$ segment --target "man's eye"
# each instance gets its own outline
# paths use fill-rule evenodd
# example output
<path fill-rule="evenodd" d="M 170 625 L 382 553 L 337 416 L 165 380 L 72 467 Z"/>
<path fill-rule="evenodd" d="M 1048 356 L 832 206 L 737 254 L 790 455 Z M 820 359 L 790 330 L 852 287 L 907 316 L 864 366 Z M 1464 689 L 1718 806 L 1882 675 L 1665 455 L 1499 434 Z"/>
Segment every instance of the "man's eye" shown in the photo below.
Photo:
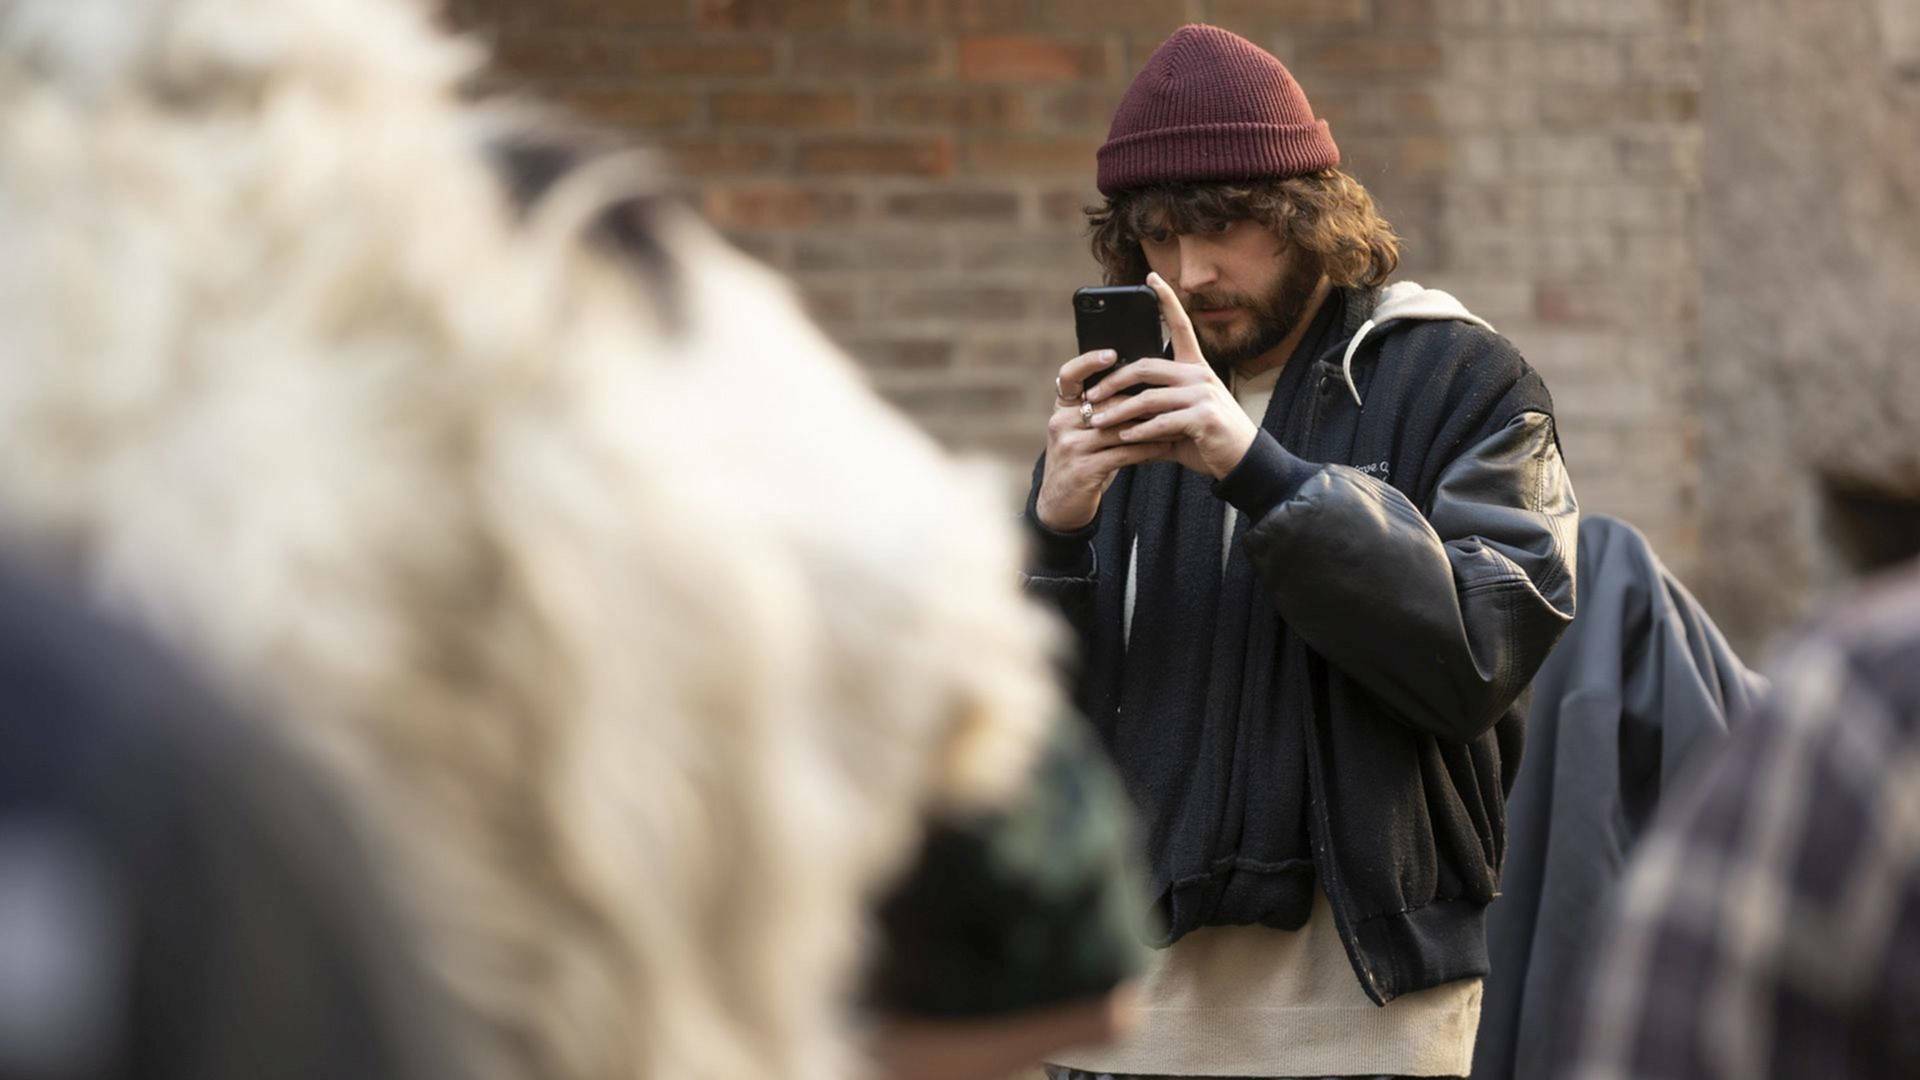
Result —
<path fill-rule="evenodd" d="M 1171 234 L 1169 230 L 1163 229 L 1150 230 L 1145 235 L 1145 239 L 1149 242 L 1155 244 L 1163 244 L 1168 243 L 1171 239 Z"/>
<path fill-rule="evenodd" d="M 1207 231 L 1218 234 L 1228 232 L 1232 227 L 1234 223 L 1230 220 L 1221 220 L 1207 224 Z"/>

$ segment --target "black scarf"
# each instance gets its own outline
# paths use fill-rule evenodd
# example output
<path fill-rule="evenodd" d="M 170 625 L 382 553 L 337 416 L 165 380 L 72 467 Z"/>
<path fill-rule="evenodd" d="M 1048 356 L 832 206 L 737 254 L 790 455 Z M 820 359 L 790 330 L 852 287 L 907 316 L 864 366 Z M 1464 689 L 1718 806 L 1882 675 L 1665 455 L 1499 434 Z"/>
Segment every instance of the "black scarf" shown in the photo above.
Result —
<path fill-rule="evenodd" d="M 1087 684 L 1094 698 L 1087 704 L 1120 766 L 1145 828 L 1151 878 L 1168 941 L 1197 925 L 1258 923 L 1288 930 L 1304 925 L 1311 907 L 1313 872 L 1307 826 L 1308 795 L 1303 728 L 1279 703 L 1278 688 L 1303 683 L 1304 672 L 1288 669 L 1287 628 L 1260 589 L 1241 538 L 1250 522 L 1236 514 L 1233 543 L 1222 569 L 1224 505 L 1209 478 L 1170 462 L 1130 470 L 1123 535 L 1137 538 L 1136 590 L 1129 643 L 1091 650 Z M 1339 336 L 1345 297 L 1331 294 L 1283 370 L 1261 425 L 1290 447 L 1305 422 L 1310 395 L 1300 393 L 1314 361 Z M 1098 603 L 1103 634 L 1124 634 L 1124 598 L 1118 588 L 1105 588 Z M 1131 543 L 1119 550 L 1104 565 L 1124 568 L 1133 554 Z"/>

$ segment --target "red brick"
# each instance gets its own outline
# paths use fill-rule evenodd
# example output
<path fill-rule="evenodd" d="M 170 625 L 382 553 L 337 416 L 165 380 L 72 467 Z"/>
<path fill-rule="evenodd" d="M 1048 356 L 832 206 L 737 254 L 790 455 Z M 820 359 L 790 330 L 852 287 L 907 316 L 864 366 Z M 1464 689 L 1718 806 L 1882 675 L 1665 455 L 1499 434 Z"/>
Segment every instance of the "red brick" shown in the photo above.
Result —
<path fill-rule="evenodd" d="M 1290 0 L 1286 2 L 1271 0 L 1213 0 L 1209 9 L 1209 22 L 1248 36 L 1248 31 L 1296 31 L 1301 29 L 1368 25 L 1372 18 L 1371 0 Z"/>
<path fill-rule="evenodd" d="M 1023 95 L 1017 91 L 992 88 L 937 87 L 890 92 L 881 97 L 877 104 L 878 120 L 886 124 L 968 129 L 1014 129 L 1024 126 L 1027 110 Z"/>
<path fill-rule="evenodd" d="M 664 141 L 659 144 L 679 172 L 692 176 L 738 175 L 767 171 L 776 161 L 777 152 L 773 144 L 730 138 L 684 138 Z"/>
<path fill-rule="evenodd" d="M 858 320 L 861 290 L 850 287 L 825 285 L 802 281 L 799 290 L 804 306 L 811 317 L 823 323 L 843 326 Z"/>
<path fill-rule="evenodd" d="M 963 78 L 980 81 L 1008 81 L 1029 82 L 1066 81 L 1104 75 L 1107 67 L 1105 49 L 1098 42 L 1077 42 L 1039 37 L 990 37 L 962 40 L 959 49 L 959 72 Z"/>
<path fill-rule="evenodd" d="M 707 217 L 721 228 L 756 230 L 791 230 L 826 224 L 844 224 L 858 216 L 859 198 L 850 192 L 816 190 L 784 184 L 759 185 L 706 190 L 699 200 Z"/>
<path fill-rule="evenodd" d="M 892 315 L 901 318 L 958 318 L 1015 319 L 1025 316 L 1033 293 L 1026 288 L 958 282 L 944 285 L 919 285 L 887 291 L 883 308 Z"/>
<path fill-rule="evenodd" d="M 500 68 L 517 75 L 540 77 L 600 76 L 633 74 L 639 67 L 640 51 L 630 40 L 602 34 L 530 31 L 504 35 L 495 52 L 495 61 Z"/>
<path fill-rule="evenodd" d="M 724 234 L 726 240 L 741 252 L 771 266 L 784 268 L 784 237 L 736 230 Z"/>
<path fill-rule="evenodd" d="M 1000 139 L 974 139 L 966 143 L 965 160 L 968 168 L 975 173 L 994 176 L 1069 173 L 1093 174 L 1096 163 L 1095 153 L 1101 141 L 1096 139 L 1055 138 Z"/>
<path fill-rule="evenodd" d="M 1077 276 L 1092 279 L 1098 273 L 1084 238 L 1055 232 L 1005 232 L 997 230 L 969 230 L 956 238 L 955 266 L 959 271 L 982 273 L 1000 277 L 1017 275 L 1025 277 L 1072 281 Z M 1062 293 L 1060 308 L 1065 313 L 1067 301 Z"/>
<path fill-rule="evenodd" d="M 924 38 L 835 36 L 794 42 L 794 69 L 797 74 L 849 79 L 887 79 L 936 76 L 944 74 L 947 67 L 942 49 L 936 42 Z"/>
<path fill-rule="evenodd" d="M 1025 30 L 1031 25 L 1031 12 L 1028 0 L 870 0 L 869 18 L 874 25 L 891 29 L 981 31 Z"/>
<path fill-rule="evenodd" d="M 944 247 L 938 240 L 921 234 L 925 231 L 872 233 L 835 230 L 795 238 L 792 267 L 799 272 L 848 271 L 924 271 L 941 268 L 946 261 Z"/>
<path fill-rule="evenodd" d="M 819 30 L 845 27 L 853 20 L 852 0 L 699 0 L 695 24 L 701 29 L 727 31 L 763 29 L 798 30 Z M 659 0 L 639 0 L 642 5 L 653 3 L 663 7 L 672 6 Z"/>
<path fill-rule="evenodd" d="M 1291 69 L 1296 63 L 1295 40 L 1292 34 L 1267 30 L 1232 28 L 1263 49 L 1275 56 Z M 1142 69 L 1152 54 L 1164 40 L 1160 35 L 1137 34 L 1128 36 L 1124 62 L 1126 75 L 1130 75 Z"/>
<path fill-rule="evenodd" d="M 1433 135 L 1408 135 L 1395 140 L 1391 162 L 1394 172 L 1399 179 L 1427 179 L 1446 175 L 1451 159 L 1451 144 L 1445 137 Z"/>
<path fill-rule="evenodd" d="M 656 131 L 684 128 L 693 115 L 693 98 L 683 93 L 642 89 L 627 85 L 611 86 L 573 86 L 556 88 L 551 95 L 562 105 L 591 120 L 620 127 Z"/>
<path fill-rule="evenodd" d="M 953 153 L 950 141 L 943 136 L 922 138 L 853 138 L 824 140 L 803 145 L 797 150 L 797 171 L 812 174 L 831 174 L 941 176 L 953 172 Z"/>
<path fill-rule="evenodd" d="M 1302 52 L 1301 65 L 1315 72 L 1331 75 L 1375 77 L 1403 75 L 1418 76 L 1438 73 L 1444 61 L 1442 48 L 1433 41 L 1395 39 L 1355 38 L 1334 41 L 1307 46 Z"/>
<path fill-rule="evenodd" d="M 1425 90 L 1383 89 L 1377 93 L 1387 121 L 1405 131 L 1424 131 L 1442 126 L 1446 111 L 1445 105 L 1433 92 Z"/>
<path fill-rule="evenodd" d="M 677 40 L 652 42 L 638 49 L 636 66 L 631 73 L 637 77 L 672 76 L 742 76 L 770 74 L 774 70 L 775 56 L 772 46 L 743 42 L 694 42 Z"/>
<path fill-rule="evenodd" d="M 890 219 L 929 222 L 961 221 L 978 223 L 989 222 L 1011 222 L 1017 220 L 1020 207 L 1019 195 L 1009 191 L 973 190 L 944 190 L 900 193 L 886 197 L 881 210 Z"/>
<path fill-rule="evenodd" d="M 1122 86 L 1097 84 L 1064 88 L 1046 97 L 1039 110 L 1040 117 L 1050 128 L 1105 134 L 1124 90 Z"/>
<path fill-rule="evenodd" d="M 498 25 L 502 17 L 500 0 L 446 0 L 441 6 L 439 15 L 443 25 L 458 32 L 489 29 Z"/>
<path fill-rule="evenodd" d="M 772 72 L 776 58 L 770 45 L 743 42 L 667 40 L 652 38 L 641 42 L 618 34 L 534 30 L 504 34 L 497 52 L 497 63 L 513 73 L 548 78 L 623 76 L 633 78 L 716 75 L 723 76 L 765 75 Z"/>
<path fill-rule="evenodd" d="M 852 92 L 758 91 L 725 91 L 713 95 L 710 104 L 710 121 L 717 127 L 840 128 L 854 126 L 858 120 L 858 99 Z"/>
<path fill-rule="evenodd" d="M 463 29 L 500 30 L 509 32 L 537 28 L 590 27 L 603 29 L 640 27 L 655 29 L 690 26 L 690 14 L 687 4 L 679 0 L 663 3 L 650 0 L 540 0 L 536 3 L 525 0 L 449 0 L 444 7 L 444 15 L 449 25 Z"/>
<path fill-rule="evenodd" d="M 1039 201 L 1040 218 L 1048 223 L 1081 225 L 1086 222 L 1085 208 L 1089 206 L 1100 206 L 1103 200 L 1100 194 L 1091 185 L 1091 176 L 1085 189 L 1051 191 L 1042 195 Z"/>
<path fill-rule="evenodd" d="M 566 24 L 612 27 L 635 26 L 659 27 L 688 26 L 690 13 L 684 0 L 661 2 L 657 0 L 543 0 L 531 4 L 523 0 L 495 0 L 496 5 L 515 14 L 518 19 L 531 25 L 552 26 Z"/>
<path fill-rule="evenodd" d="M 1191 20 L 1186 0 L 1046 0 L 1041 9 L 1049 23 L 1065 30 L 1084 32 L 1118 30 L 1153 33 L 1164 36 Z"/>

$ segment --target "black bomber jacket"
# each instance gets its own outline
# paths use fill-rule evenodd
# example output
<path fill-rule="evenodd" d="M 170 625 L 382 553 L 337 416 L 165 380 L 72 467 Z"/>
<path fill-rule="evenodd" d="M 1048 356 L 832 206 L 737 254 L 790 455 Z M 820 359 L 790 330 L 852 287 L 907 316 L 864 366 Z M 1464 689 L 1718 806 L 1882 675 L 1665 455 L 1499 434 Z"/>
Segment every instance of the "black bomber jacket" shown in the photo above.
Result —
<path fill-rule="evenodd" d="M 1280 433 L 1263 428 L 1244 460 L 1213 491 L 1248 519 L 1244 540 L 1262 594 L 1272 602 L 1304 658 L 1282 669 L 1305 674 L 1280 722 L 1303 724 L 1312 872 L 1328 896 L 1357 978 L 1375 1002 L 1487 971 L 1484 908 L 1495 896 L 1506 839 L 1505 802 L 1523 746 L 1526 686 L 1573 616 L 1577 504 L 1563 464 L 1546 389 L 1513 347 L 1446 294 L 1404 282 L 1381 291 L 1347 290 L 1343 322 L 1306 374 L 1304 419 Z M 1083 652 L 1116 647 L 1115 617 L 1138 551 L 1127 505 L 1137 468 L 1122 471 L 1090 527 L 1070 535 L 1050 532 L 1027 511 L 1038 541 L 1027 579 L 1030 590 L 1054 600 L 1075 629 Z M 1097 730 L 1113 705 L 1090 707 Z M 1100 694 L 1082 684 L 1083 709 Z"/>

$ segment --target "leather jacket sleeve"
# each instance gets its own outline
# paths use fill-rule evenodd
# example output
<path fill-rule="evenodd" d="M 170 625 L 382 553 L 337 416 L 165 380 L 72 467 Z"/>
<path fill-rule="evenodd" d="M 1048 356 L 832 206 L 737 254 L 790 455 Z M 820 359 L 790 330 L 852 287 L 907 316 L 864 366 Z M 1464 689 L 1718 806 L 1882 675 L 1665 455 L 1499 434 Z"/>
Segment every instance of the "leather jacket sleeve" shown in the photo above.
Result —
<path fill-rule="evenodd" d="M 1442 474 L 1426 515 L 1397 490 L 1347 466 L 1324 465 L 1255 519 L 1246 536 L 1250 556 L 1269 595 L 1290 627 L 1342 672 L 1362 684 L 1406 722 L 1444 739 L 1467 741 L 1486 731 L 1527 685 L 1573 616 L 1577 504 L 1556 444 L 1552 416 L 1530 411 L 1452 461 Z"/>

